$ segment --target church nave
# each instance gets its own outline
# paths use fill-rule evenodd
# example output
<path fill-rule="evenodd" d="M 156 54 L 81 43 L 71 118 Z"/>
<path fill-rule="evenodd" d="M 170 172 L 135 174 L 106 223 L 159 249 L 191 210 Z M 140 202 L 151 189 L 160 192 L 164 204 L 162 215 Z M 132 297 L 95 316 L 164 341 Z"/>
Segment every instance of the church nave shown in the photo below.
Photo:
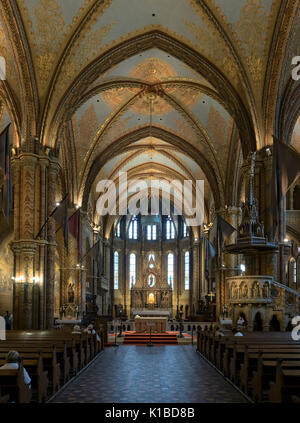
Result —
<path fill-rule="evenodd" d="M 141 346 L 121 346 L 117 348 L 106 348 L 103 354 L 96 359 L 76 380 L 54 398 L 53 403 L 245 403 L 246 399 L 213 368 L 195 352 L 195 347 L 188 346 L 165 346 L 152 348 Z"/>

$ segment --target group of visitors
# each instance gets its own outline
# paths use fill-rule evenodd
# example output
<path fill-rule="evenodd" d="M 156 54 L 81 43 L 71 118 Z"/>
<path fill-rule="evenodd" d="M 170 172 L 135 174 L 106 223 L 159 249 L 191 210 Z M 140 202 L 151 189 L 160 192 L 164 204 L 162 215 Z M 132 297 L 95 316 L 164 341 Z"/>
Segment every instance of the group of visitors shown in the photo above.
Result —
<path fill-rule="evenodd" d="M 242 332 L 240 331 L 235 327 L 234 326 L 231 330 L 231 334 L 235 336 L 244 336 Z M 225 334 L 223 330 L 218 327 L 216 327 L 215 335 L 218 336 L 225 336 Z M 228 332 L 227 334 L 229 334 Z"/>
<path fill-rule="evenodd" d="M 97 335 L 95 330 L 93 324 L 90 324 L 86 327 L 81 329 L 79 325 L 76 325 L 73 327 L 72 334 L 80 334 L 85 333 L 94 334 L 92 335 L 96 334 L 97 341 L 100 342 L 100 338 L 98 334 Z"/>

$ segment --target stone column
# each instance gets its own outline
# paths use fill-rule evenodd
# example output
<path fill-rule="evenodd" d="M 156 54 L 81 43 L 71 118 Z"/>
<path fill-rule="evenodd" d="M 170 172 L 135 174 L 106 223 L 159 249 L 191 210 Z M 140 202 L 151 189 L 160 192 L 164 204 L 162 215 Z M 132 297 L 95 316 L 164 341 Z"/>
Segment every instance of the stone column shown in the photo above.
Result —
<path fill-rule="evenodd" d="M 43 177 L 49 158 L 45 156 L 39 156 L 35 154 L 22 152 L 17 156 L 13 157 L 12 161 L 14 192 L 14 240 L 11 245 L 14 256 L 14 308 L 13 312 L 14 318 L 14 329 L 37 329 L 43 327 L 43 317 L 42 312 L 44 307 L 43 300 L 43 291 L 42 287 L 45 276 L 43 256 L 43 250 L 46 242 L 40 239 L 36 239 L 39 231 L 45 220 L 45 211 L 44 200 L 47 192 L 46 183 Z M 43 230 L 38 238 L 43 238 Z"/>
<path fill-rule="evenodd" d="M 18 158 L 14 158 L 13 163 L 16 202 L 15 207 L 16 228 L 15 235 L 15 240 L 11 246 L 14 256 L 14 296 L 13 305 L 14 329 L 31 329 L 33 325 L 32 294 L 36 248 L 34 241 L 34 223 L 36 215 L 35 180 L 35 174 L 37 158 L 31 154 L 21 154 Z"/>
<path fill-rule="evenodd" d="M 52 328 L 54 321 L 54 292 L 55 270 L 55 261 L 56 239 L 56 225 L 55 220 L 52 216 L 48 221 L 47 228 L 47 238 L 48 242 L 47 251 L 47 260 L 46 264 L 47 268 L 47 276 L 45 288 L 46 294 L 46 328 Z M 59 170 L 59 166 L 58 162 L 51 162 L 48 168 L 47 175 L 47 208 L 49 217 L 53 211 L 56 207 L 56 197 L 57 177 Z"/>

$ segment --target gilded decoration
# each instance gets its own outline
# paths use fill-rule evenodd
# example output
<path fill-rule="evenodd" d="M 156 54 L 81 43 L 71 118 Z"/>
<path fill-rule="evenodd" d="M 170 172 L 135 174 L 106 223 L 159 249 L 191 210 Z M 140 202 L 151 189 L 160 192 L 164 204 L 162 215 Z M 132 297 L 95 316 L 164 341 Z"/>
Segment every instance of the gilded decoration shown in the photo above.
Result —
<path fill-rule="evenodd" d="M 226 172 L 227 161 L 222 159 L 227 158 L 229 146 L 229 126 L 232 120 L 226 121 L 219 111 L 212 105 L 209 110 L 208 120 L 207 124 L 206 129 L 210 136 L 214 141 L 215 147 L 217 151 L 219 159 L 219 162 L 223 172 L 224 176 Z"/>
<path fill-rule="evenodd" d="M 186 106 L 193 107 L 202 96 L 202 94 L 199 89 L 185 85 L 180 86 L 180 82 L 167 84 L 168 79 L 178 79 L 176 71 L 166 62 L 158 58 L 149 58 L 136 66 L 130 71 L 128 77 L 133 79 L 142 81 L 155 86 L 165 92 L 179 98 L 182 103 Z M 105 91 L 100 95 L 111 107 L 115 107 L 120 104 L 126 102 L 129 98 L 131 92 L 134 96 L 138 90 L 134 87 L 123 87 L 121 86 L 116 88 Z M 149 115 L 150 105 L 146 89 L 141 91 L 141 95 L 131 109 L 133 113 Z M 172 109 L 171 105 L 164 101 L 157 95 L 153 100 L 153 107 L 152 111 L 153 115 L 162 115 L 170 112 Z"/>
<path fill-rule="evenodd" d="M 36 0 L 33 5 L 30 0 L 19 0 L 18 4 L 23 16 L 25 25 L 27 29 L 30 41 L 34 46 L 33 53 L 37 68 L 38 84 L 42 91 L 46 89 L 49 82 L 49 79 L 55 68 L 56 63 L 64 46 L 68 42 L 68 38 L 76 28 L 87 9 L 93 2 L 93 0 L 83 0 L 83 6 L 78 9 L 73 10 L 73 16 L 69 24 L 66 23 L 63 14 L 63 8 L 59 1 L 51 0 Z"/>
<path fill-rule="evenodd" d="M 77 159 L 77 163 L 80 165 L 83 161 L 88 150 L 90 141 L 94 136 L 97 131 L 99 124 L 97 116 L 93 103 L 82 115 L 77 122 L 76 114 L 72 119 L 73 127 L 73 131 L 76 142 Z"/>
<path fill-rule="evenodd" d="M 14 61 L 14 57 L 11 53 L 12 47 L 8 37 L 4 28 L 4 24 L 0 13 L 0 56 L 4 57 L 6 62 L 6 77 L 9 82 L 11 90 L 16 94 L 17 98 L 20 96 L 20 84 L 19 79 Z"/>

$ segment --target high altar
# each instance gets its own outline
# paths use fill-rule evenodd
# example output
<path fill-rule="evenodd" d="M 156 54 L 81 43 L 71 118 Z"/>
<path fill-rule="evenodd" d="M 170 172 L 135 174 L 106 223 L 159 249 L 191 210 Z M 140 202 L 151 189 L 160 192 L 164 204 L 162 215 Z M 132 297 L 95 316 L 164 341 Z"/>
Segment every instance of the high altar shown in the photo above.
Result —
<path fill-rule="evenodd" d="M 145 256 L 143 277 L 131 288 L 131 314 L 133 318 L 136 315 L 142 316 L 142 320 L 138 323 L 136 318 L 136 322 L 139 328 L 142 327 L 144 328 L 148 318 L 153 316 L 154 327 L 158 329 L 158 331 L 165 331 L 167 318 L 172 311 L 172 288 L 168 282 L 161 279 L 161 271 L 160 260 L 156 260 L 155 254 L 151 253 Z M 149 332 L 149 327 L 147 329 Z"/>

